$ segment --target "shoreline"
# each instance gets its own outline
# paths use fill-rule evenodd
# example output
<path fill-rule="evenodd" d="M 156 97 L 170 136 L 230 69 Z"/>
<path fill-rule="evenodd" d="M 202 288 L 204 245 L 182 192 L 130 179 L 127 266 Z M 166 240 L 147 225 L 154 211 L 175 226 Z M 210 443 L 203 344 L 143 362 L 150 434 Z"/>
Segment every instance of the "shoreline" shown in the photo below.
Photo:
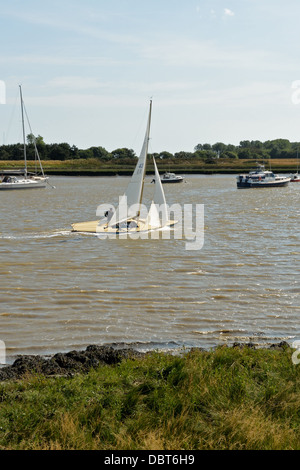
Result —
<path fill-rule="evenodd" d="M 66 160 L 62 161 L 54 160 L 47 160 L 43 161 L 44 173 L 50 176 L 118 176 L 131 176 L 135 168 L 134 164 L 119 165 L 112 163 L 101 164 L 101 162 L 81 160 Z M 252 170 L 257 166 L 257 161 L 252 159 L 240 160 L 232 162 L 226 161 L 221 161 L 214 163 L 202 163 L 191 161 L 172 161 L 165 163 L 159 163 L 158 169 L 161 174 L 171 171 L 177 174 L 190 175 L 240 174 L 241 173 L 247 173 Z M 295 173 L 297 168 L 297 160 L 276 159 L 269 164 L 265 164 L 266 168 L 270 167 L 274 173 Z M 21 161 L 13 161 L 1 160 L 0 165 L 1 171 L 13 171 L 20 170 L 25 164 Z M 149 163 L 146 173 L 148 175 L 153 175 L 154 169 L 153 165 Z M 35 170 L 33 164 L 29 159 L 28 164 L 28 173 Z"/>
<path fill-rule="evenodd" d="M 120 169 L 98 170 L 68 170 L 70 169 L 63 170 L 58 170 L 45 170 L 45 174 L 48 176 L 74 176 L 78 177 L 83 176 L 93 176 L 97 177 L 101 176 L 105 177 L 110 176 L 131 176 L 134 170 L 130 169 Z M 248 173 L 251 168 L 227 169 L 223 168 L 199 169 L 189 169 L 175 168 L 174 171 L 177 174 L 183 174 L 184 176 L 193 175 L 234 175 Z M 289 174 L 296 172 L 291 168 L 274 168 L 274 173 Z M 146 176 L 153 176 L 153 171 L 146 171 Z M 164 173 L 165 171 L 161 169 L 161 173 Z"/>
<path fill-rule="evenodd" d="M 155 350 L 144 352 L 139 351 L 129 346 L 124 348 L 124 343 L 115 343 L 106 345 L 88 345 L 85 350 L 74 350 L 64 353 L 59 352 L 50 357 L 39 355 L 18 355 L 12 364 L 8 365 L 2 365 L 0 368 L 0 382 L 8 381 L 19 380 L 31 374 L 39 374 L 46 377 L 71 376 L 75 374 L 86 373 L 96 368 L 101 365 L 115 365 L 127 359 L 142 359 L 158 351 Z M 285 340 L 278 343 L 274 343 L 267 347 L 262 347 L 258 346 L 253 343 L 239 343 L 235 342 L 231 345 L 225 345 L 217 346 L 211 350 L 207 350 L 201 347 L 193 347 L 189 349 L 182 349 L 185 355 L 191 351 L 197 351 L 205 353 L 213 352 L 221 348 L 233 348 L 241 349 L 248 348 L 259 351 L 266 350 L 284 350 L 291 347 Z M 177 356 L 169 351 L 159 351 L 160 354 Z"/>

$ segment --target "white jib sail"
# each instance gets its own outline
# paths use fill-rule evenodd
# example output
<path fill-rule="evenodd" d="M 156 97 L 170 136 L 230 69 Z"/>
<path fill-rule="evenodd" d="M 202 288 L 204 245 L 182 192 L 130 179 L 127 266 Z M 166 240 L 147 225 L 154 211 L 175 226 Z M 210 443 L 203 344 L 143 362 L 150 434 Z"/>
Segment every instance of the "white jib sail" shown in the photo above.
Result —
<path fill-rule="evenodd" d="M 159 228 L 161 227 L 161 223 L 160 219 L 159 212 L 157 205 L 152 201 L 147 217 L 145 226 L 147 230 L 148 229 L 154 229 Z"/>
<path fill-rule="evenodd" d="M 147 157 L 150 132 L 152 105 L 152 101 L 151 99 L 148 121 L 143 146 L 136 166 L 130 182 L 124 194 L 120 199 L 118 208 L 109 222 L 109 226 L 113 226 L 129 218 L 135 217 L 139 217 L 140 213 L 140 207 L 142 200 Z"/>
<path fill-rule="evenodd" d="M 167 206 L 164 192 L 160 177 L 155 160 L 153 157 L 153 159 L 155 172 L 155 184 L 154 203 L 159 207 L 159 211 L 161 214 L 161 227 L 165 226 L 169 219 Z"/>
<path fill-rule="evenodd" d="M 146 222 L 146 226 L 150 229 L 155 229 L 160 228 L 165 226 L 169 219 L 168 214 L 167 206 L 163 189 L 159 173 L 156 164 L 155 159 L 153 158 L 155 173 L 155 188 L 154 197 L 149 210 Z"/>

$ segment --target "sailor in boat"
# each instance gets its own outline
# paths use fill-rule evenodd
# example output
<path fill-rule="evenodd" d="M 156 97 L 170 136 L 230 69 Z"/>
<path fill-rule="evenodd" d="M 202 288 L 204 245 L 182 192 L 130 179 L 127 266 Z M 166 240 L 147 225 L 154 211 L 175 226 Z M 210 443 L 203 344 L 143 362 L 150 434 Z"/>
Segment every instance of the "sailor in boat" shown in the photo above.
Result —
<path fill-rule="evenodd" d="M 106 211 L 104 215 L 107 219 L 107 222 L 108 224 L 111 219 L 114 213 L 113 209 L 111 208 L 107 211 Z"/>
<path fill-rule="evenodd" d="M 107 211 L 105 211 L 104 216 L 105 217 L 107 218 L 107 222 L 106 227 L 107 228 L 110 221 L 113 216 L 114 212 L 113 208 L 111 208 Z"/>

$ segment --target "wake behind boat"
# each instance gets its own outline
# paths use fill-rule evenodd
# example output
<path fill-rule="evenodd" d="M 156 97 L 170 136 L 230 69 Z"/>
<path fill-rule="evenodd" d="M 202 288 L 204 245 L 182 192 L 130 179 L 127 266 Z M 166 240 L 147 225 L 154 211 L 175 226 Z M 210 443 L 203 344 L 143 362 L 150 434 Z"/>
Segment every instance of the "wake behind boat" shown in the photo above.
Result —
<path fill-rule="evenodd" d="M 19 86 L 20 92 L 21 110 L 22 120 L 23 138 L 24 144 L 23 148 L 24 158 L 24 169 L 20 170 L 5 170 L 1 172 L 0 186 L 0 190 L 28 189 L 41 188 L 45 188 L 48 180 L 48 177 L 45 176 L 37 148 L 36 143 L 34 138 L 35 156 L 39 163 L 40 169 L 40 173 L 29 173 L 27 169 L 26 141 L 25 136 L 24 112 L 26 112 L 23 100 L 22 93 L 21 85 Z M 26 113 L 27 120 L 29 119 Z M 28 120 L 29 127 L 30 127 L 29 121 Z"/>
<path fill-rule="evenodd" d="M 257 188 L 276 187 L 280 187 L 288 185 L 290 181 L 290 177 L 279 176 L 274 174 L 272 171 L 265 170 L 264 165 L 258 165 L 256 170 L 250 171 L 249 174 L 242 174 L 237 177 L 237 188 Z"/>
<path fill-rule="evenodd" d="M 145 232 L 155 230 L 174 225 L 176 221 L 169 218 L 165 197 L 155 159 L 153 158 L 155 173 L 155 188 L 154 197 L 148 213 L 145 218 L 141 218 L 142 203 L 149 141 L 152 109 L 152 101 L 150 101 L 150 107 L 148 121 L 143 146 L 136 166 L 125 193 L 120 198 L 118 207 L 116 211 L 111 210 L 107 211 L 102 219 L 88 222 L 76 223 L 72 224 L 73 231 L 78 232 L 87 232 L 103 234 L 116 234 Z"/>

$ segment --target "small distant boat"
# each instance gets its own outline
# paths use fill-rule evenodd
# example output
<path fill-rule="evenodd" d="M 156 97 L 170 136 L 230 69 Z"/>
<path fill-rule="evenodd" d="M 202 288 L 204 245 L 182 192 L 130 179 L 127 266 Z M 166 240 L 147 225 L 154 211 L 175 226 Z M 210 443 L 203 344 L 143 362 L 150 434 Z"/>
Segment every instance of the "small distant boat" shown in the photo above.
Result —
<path fill-rule="evenodd" d="M 300 182 L 300 175 L 298 173 L 298 165 L 299 167 L 298 163 L 299 161 L 298 154 L 298 150 L 297 153 L 297 169 L 296 173 L 292 174 L 290 178 L 290 182 Z"/>
<path fill-rule="evenodd" d="M 20 86 L 20 99 L 21 103 L 22 125 L 23 129 L 24 151 L 24 169 L 20 170 L 3 170 L 0 174 L 0 190 L 30 189 L 41 188 L 45 188 L 48 180 L 48 177 L 45 176 L 40 159 L 36 145 L 34 139 L 35 154 L 36 158 L 39 162 L 40 168 L 40 173 L 29 173 L 27 170 L 26 143 L 25 135 L 24 114 L 24 110 L 26 114 L 26 112 L 23 101 L 21 85 Z"/>
<path fill-rule="evenodd" d="M 290 183 L 291 181 L 291 183 L 294 182 L 300 182 L 300 175 L 298 173 L 294 173 L 296 174 L 291 175 Z"/>
<path fill-rule="evenodd" d="M 115 212 L 111 209 L 105 212 L 103 219 L 92 221 L 72 224 L 73 231 L 78 232 L 87 232 L 103 234 L 115 234 L 145 232 L 172 226 L 178 222 L 175 220 L 169 219 L 169 215 L 164 193 L 154 157 L 153 159 L 155 174 L 155 187 L 154 196 L 146 219 L 141 218 L 141 210 L 146 170 L 146 166 L 150 131 L 152 101 L 150 101 L 150 107 L 148 121 L 143 146 L 133 174 L 125 192 L 119 201 L 119 205 Z"/>
<path fill-rule="evenodd" d="M 265 170 L 264 165 L 257 165 L 256 170 L 250 171 L 249 174 L 242 174 L 237 177 L 237 188 L 253 188 L 280 187 L 288 185 L 290 181 L 290 177 L 279 176 L 274 174 L 272 171 Z"/>
<path fill-rule="evenodd" d="M 161 182 L 164 183 L 178 183 L 183 182 L 183 177 L 170 172 L 165 172 L 167 173 L 164 173 L 161 179 Z"/>
<path fill-rule="evenodd" d="M 161 178 L 160 178 L 162 183 L 179 183 L 184 181 L 183 177 L 170 172 L 165 172 Z M 152 183 L 156 182 L 155 181 L 155 178 L 153 178 L 151 182 Z"/>

